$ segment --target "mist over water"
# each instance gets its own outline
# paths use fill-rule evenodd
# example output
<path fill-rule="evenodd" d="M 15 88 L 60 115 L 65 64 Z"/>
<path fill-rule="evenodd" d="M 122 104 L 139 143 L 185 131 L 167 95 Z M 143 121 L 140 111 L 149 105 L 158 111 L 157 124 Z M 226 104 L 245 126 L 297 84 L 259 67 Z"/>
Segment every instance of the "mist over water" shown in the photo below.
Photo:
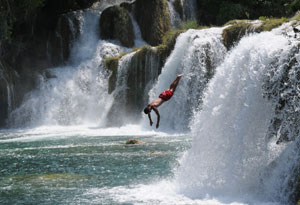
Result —
<path fill-rule="evenodd" d="M 265 91 L 263 89 L 264 77 L 274 61 L 278 62 L 277 66 L 280 66 L 281 60 L 287 58 L 295 45 L 284 36 L 267 32 L 243 38 L 239 44 L 226 56 L 224 62 L 218 67 L 215 75 L 209 85 L 203 101 L 202 109 L 196 113 L 191 124 L 193 143 L 192 147 L 183 158 L 176 179 L 180 192 L 193 198 L 202 198 L 207 196 L 224 197 L 230 200 L 241 200 L 247 202 L 259 200 L 273 201 L 286 199 L 273 196 L 279 194 L 288 195 L 282 191 L 286 185 L 265 186 L 265 182 L 270 183 L 269 173 L 277 172 L 276 167 L 270 165 L 280 155 L 280 150 L 284 150 L 285 145 L 275 145 L 275 141 L 268 138 L 268 130 L 271 119 L 274 113 L 274 108 L 264 95 Z M 290 166 L 294 163 L 285 157 L 286 163 Z M 278 175 L 270 180 L 278 181 L 280 177 Z M 283 170 L 279 168 L 283 178 Z"/>

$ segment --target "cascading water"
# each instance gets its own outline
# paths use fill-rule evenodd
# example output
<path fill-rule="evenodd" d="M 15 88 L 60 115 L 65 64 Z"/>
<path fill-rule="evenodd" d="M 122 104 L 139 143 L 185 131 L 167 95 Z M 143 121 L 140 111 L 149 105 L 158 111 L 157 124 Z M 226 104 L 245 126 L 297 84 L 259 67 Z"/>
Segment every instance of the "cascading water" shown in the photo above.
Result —
<path fill-rule="evenodd" d="M 6 85 L 3 85 L 2 89 L 6 89 L 7 105 L 7 113 L 10 113 L 12 110 L 13 105 L 14 101 L 14 88 L 12 84 L 10 83 L 9 83 L 7 70 L 4 66 L 0 60 L 0 83 L 4 83 Z"/>
<path fill-rule="evenodd" d="M 171 25 L 173 29 L 180 28 L 181 18 L 180 19 L 180 14 L 177 12 L 176 11 L 174 7 L 174 1 L 176 0 L 169 0 L 168 2 L 167 0 L 168 7 L 171 23 Z"/>
<path fill-rule="evenodd" d="M 183 0 L 182 2 L 183 6 L 183 10 L 184 20 L 187 20 L 196 19 L 196 15 L 197 1 L 195 0 Z"/>
<path fill-rule="evenodd" d="M 244 37 L 235 49 L 229 52 L 224 61 L 216 70 L 216 74 L 209 84 L 201 108 L 195 115 L 190 127 L 194 138 L 192 147 L 184 156 L 177 174 L 176 181 L 180 193 L 192 198 L 218 197 L 226 201 L 232 201 L 241 200 L 247 203 L 255 201 L 281 201 L 288 204 L 288 194 L 285 189 L 293 189 L 292 185 L 288 188 L 288 178 L 291 174 L 291 170 L 295 169 L 294 164 L 299 161 L 297 156 L 295 161 L 289 159 L 291 152 L 299 156 L 294 148 L 298 147 L 296 141 L 292 146 L 276 145 L 276 135 L 270 141 L 268 130 L 271 121 L 274 116 L 275 105 L 265 96 L 270 90 L 263 88 L 270 87 L 277 89 L 271 83 L 266 87 L 268 77 L 275 81 L 283 66 L 297 46 L 297 42 L 275 32 L 265 32 L 260 34 Z M 269 74 L 273 68 L 273 76 Z"/>
<path fill-rule="evenodd" d="M 221 39 L 222 28 L 211 28 L 213 29 L 195 30 L 190 30 L 182 34 L 177 38 L 177 42 L 173 51 L 162 70 L 157 83 L 149 93 L 150 99 L 158 97 L 159 93 L 168 88 L 177 75 L 184 72 L 184 76 L 181 80 L 172 99 L 162 105 L 159 109 L 161 116 L 161 128 L 168 130 L 187 131 L 190 119 L 193 115 L 194 110 L 201 104 L 203 92 L 209 79 L 213 76 L 215 68 L 222 62 L 226 51 Z"/>
<path fill-rule="evenodd" d="M 48 69 L 50 75 L 50 79 L 40 75 L 40 85 L 38 89 L 28 94 L 20 107 L 11 113 L 9 120 L 10 126 L 28 126 L 51 125 L 66 125 L 92 123 L 102 126 L 105 124 L 105 117 L 110 107 L 112 100 L 112 96 L 108 95 L 107 90 L 107 80 L 109 73 L 104 67 L 103 59 L 108 57 L 120 55 L 122 48 L 119 46 L 99 39 L 98 28 L 99 10 L 88 10 L 85 12 L 76 12 L 77 18 L 81 25 L 80 30 L 80 38 L 73 44 L 70 56 L 69 66 L 54 68 L 56 69 Z"/>

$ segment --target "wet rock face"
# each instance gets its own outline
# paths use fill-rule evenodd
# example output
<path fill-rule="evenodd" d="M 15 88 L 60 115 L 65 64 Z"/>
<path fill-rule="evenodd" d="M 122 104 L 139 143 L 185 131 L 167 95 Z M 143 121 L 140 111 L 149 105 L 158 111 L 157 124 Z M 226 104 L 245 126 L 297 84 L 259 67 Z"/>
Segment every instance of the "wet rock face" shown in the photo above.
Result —
<path fill-rule="evenodd" d="M 135 6 L 135 16 L 140 28 L 143 39 L 148 43 L 153 46 L 156 46 L 163 42 L 162 41 L 163 36 L 171 27 L 170 19 L 167 4 L 165 0 L 137 0 Z"/>
<path fill-rule="evenodd" d="M 225 47 L 229 50 L 234 46 L 234 44 L 238 42 L 243 36 L 247 34 L 247 32 L 253 32 L 253 29 L 251 29 L 251 24 L 249 23 L 245 23 L 241 22 L 233 25 L 225 29 L 224 30 L 222 34 L 223 39 Z"/>
<path fill-rule="evenodd" d="M 106 39 L 116 39 L 120 41 L 123 46 L 129 47 L 133 47 L 134 45 L 134 32 L 132 23 L 129 14 L 128 10 L 122 7 L 118 6 L 114 6 L 109 8 L 104 11 L 103 12 L 100 18 L 100 32 L 101 38 Z"/>
<path fill-rule="evenodd" d="M 58 37 L 49 42 L 52 47 L 53 47 L 53 51 L 51 56 L 55 56 L 58 60 L 60 58 L 61 61 L 66 61 L 69 59 L 72 43 L 73 42 L 79 37 L 80 31 L 80 23 L 78 19 L 76 18 L 76 14 L 74 13 L 69 13 L 61 16 L 58 22 L 57 29 L 57 31 Z"/>
<path fill-rule="evenodd" d="M 2 80 L 4 79 L 0 79 L 0 116 L 4 116 L 0 118 L 0 127 L 4 126 L 5 122 L 5 118 L 7 117 L 8 113 L 8 105 L 7 98 L 8 100 L 7 92 L 6 83 Z"/>

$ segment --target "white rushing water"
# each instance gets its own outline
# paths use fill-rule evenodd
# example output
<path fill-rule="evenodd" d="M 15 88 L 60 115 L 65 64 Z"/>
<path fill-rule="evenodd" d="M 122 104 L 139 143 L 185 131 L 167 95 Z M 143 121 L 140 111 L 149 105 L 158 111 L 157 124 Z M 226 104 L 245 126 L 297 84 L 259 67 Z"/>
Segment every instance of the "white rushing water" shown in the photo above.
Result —
<path fill-rule="evenodd" d="M 221 34 L 223 29 L 221 28 L 211 28 L 213 29 L 195 30 L 190 30 L 180 35 L 177 40 L 174 50 L 168 59 L 157 82 L 149 93 L 150 99 L 156 99 L 163 90 L 167 89 L 178 74 L 184 73 L 184 77 L 180 81 L 175 93 L 171 100 L 163 104 L 159 109 L 161 116 L 161 128 L 169 131 L 173 130 L 183 132 L 188 130 L 189 123 L 194 111 L 201 103 L 202 99 L 202 95 L 208 81 L 212 76 L 216 67 L 221 63 L 224 57 L 226 50 L 222 42 Z"/>
<path fill-rule="evenodd" d="M 291 167 L 295 162 L 290 162 L 287 154 L 279 161 L 282 165 L 270 167 L 274 160 L 285 151 L 285 145 L 276 145 L 274 141 L 267 138 L 269 124 L 274 112 L 274 108 L 271 102 L 264 98 L 265 91 L 263 89 L 264 77 L 275 62 L 278 67 L 289 57 L 290 52 L 297 42 L 292 42 L 282 35 L 276 35 L 270 31 L 262 34 L 244 37 L 241 41 L 226 57 L 223 63 L 218 67 L 215 75 L 208 87 L 201 110 L 195 114 L 191 127 L 194 140 L 192 147 L 183 158 L 176 179 L 180 192 L 192 198 L 219 197 L 231 201 L 239 200 L 249 203 L 262 200 L 271 201 L 282 200 L 286 202 L 284 198 L 278 196 L 288 195 L 282 191 L 287 188 L 287 176 L 291 174 Z M 288 152 L 294 152 L 291 147 L 287 147 Z"/>
<path fill-rule="evenodd" d="M 69 14 L 70 18 L 65 14 L 64 18 L 67 18 L 74 40 L 76 30 L 73 20 L 80 22 L 80 37 L 75 41 L 71 42 L 70 58 L 67 62 L 68 66 L 48 69 L 51 79 L 44 76 L 40 76 L 40 82 L 38 88 L 26 96 L 24 101 L 21 106 L 12 112 L 8 121 L 10 126 L 16 127 L 50 125 L 68 125 L 95 124 L 101 127 L 106 126 L 106 117 L 116 95 L 108 95 L 108 82 L 109 72 L 104 65 L 104 60 L 109 57 L 118 56 L 123 52 L 130 50 L 130 49 L 120 46 L 119 42 L 115 40 L 108 41 L 100 39 L 99 28 L 99 19 L 102 11 L 106 8 L 113 5 L 117 5 L 123 2 L 132 2 L 119 0 L 114 2 L 108 1 L 93 5 L 93 8 L 85 11 L 77 11 Z M 135 41 L 135 46 L 140 47 L 147 44 L 142 39 L 140 31 L 135 20 L 131 14 L 131 19 L 134 25 Z M 123 89 L 125 85 L 118 85 L 119 89 Z M 120 64 L 125 60 L 121 59 Z"/>
<path fill-rule="evenodd" d="M 192 148 L 186 152 L 180 161 L 180 166 L 175 172 L 175 179 L 158 181 L 150 185 L 138 185 L 131 187 L 116 187 L 112 189 L 102 189 L 92 190 L 88 193 L 97 196 L 104 193 L 112 195 L 122 203 L 137 201 L 142 204 L 241 204 L 289 204 L 296 184 L 295 178 L 299 172 L 298 164 L 299 160 L 299 136 L 295 142 L 276 143 L 280 133 L 273 134 L 271 123 L 274 117 L 281 119 L 285 125 L 293 123 L 299 126 L 299 121 L 286 117 L 291 108 L 298 113 L 299 106 L 297 102 L 292 106 L 276 111 L 278 96 L 290 98 L 292 103 L 297 98 L 297 94 L 292 95 L 299 88 L 297 76 L 300 60 L 298 46 L 298 40 L 281 34 L 289 31 L 285 30 L 286 25 L 271 32 L 265 32 L 244 37 L 237 46 L 226 54 L 220 43 L 219 35 L 223 29 L 210 29 L 202 31 L 191 30 L 181 35 L 178 39 L 174 50 L 163 69 L 162 73 L 150 93 L 151 98 L 155 97 L 172 82 L 178 73 L 185 73 L 172 100 L 159 108 L 162 116 L 166 116 L 162 121 L 163 128 L 174 126 L 178 128 L 182 123 L 190 122 L 191 132 L 193 137 Z M 193 81 L 192 88 L 203 92 L 203 86 L 198 80 L 191 80 L 194 74 L 205 73 L 207 65 L 196 61 L 200 66 L 193 72 L 188 69 L 197 58 L 192 58 L 190 54 L 201 53 L 205 44 L 214 47 L 208 56 L 215 57 L 215 74 L 213 79 L 209 82 L 201 103 L 194 101 L 185 101 L 190 89 L 187 83 Z M 193 120 L 189 121 L 184 115 L 187 111 L 181 112 L 184 105 L 200 107 L 194 110 Z M 285 76 L 287 88 L 283 91 L 278 89 L 280 75 Z M 289 135 L 297 137 L 299 132 L 291 128 Z M 284 75 L 286 69 L 289 69 L 288 76 Z M 208 52 L 203 52 L 198 57 L 203 59 L 203 54 Z M 293 58 L 295 58 L 295 64 L 291 64 Z M 193 39 L 197 34 L 200 38 Z M 149 123 L 145 118 L 145 123 Z"/>
<path fill-rule="evenodd" d="M 70 125 L 92 123 L 101 126 L 105 124 L 105 118 L 113 99 L 111 95 L 107 95 L 108 83 L 107 81 L 109 73 L 104 66 L 104 59 L 108 57 L 116 56 L 120 55 L 123 49 L 116 42 L 115 44 L 99 39 L 98 24 L 101 10 L 94 9 L 83 12 L 74 12 L 72 16 L 76 15 L 77 20 L 80 22 L 80 36 L 78 40 L 73 43 L 70 56 L 69 65 L 62 67 L 48 69 L 51 79 L 40 75 L 40 84 L 38 88 L 26 96 L 24 101 L 21 106 L 12 112 L 9 121 L 10 125 L 20 127 L 29 126 L 52 125 Z"/>
<path fill-rule="evenodd" d="M 171 25 L 173 29 L 180 28 L 181 19 L 180 16 L 176 11 L 174 7 L 174 2 L 176 1 L 172 0 L 168 0 L 170 1 L 167 1 L 169 13 L 170 18 L 171 22 Z"/>

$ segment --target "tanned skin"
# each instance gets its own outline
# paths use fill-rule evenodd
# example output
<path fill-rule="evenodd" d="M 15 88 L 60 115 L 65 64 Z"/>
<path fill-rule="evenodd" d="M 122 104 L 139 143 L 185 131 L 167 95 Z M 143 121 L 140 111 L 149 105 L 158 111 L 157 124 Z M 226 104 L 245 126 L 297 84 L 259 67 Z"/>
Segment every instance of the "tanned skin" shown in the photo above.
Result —
<path fill-rule="evenodd" d="M 156 127 L 157 129 L 159 126 L 160 120 L 160 116 L 159 112 L 157 108 L 166 101 L 161 98 L 156 98 L 156 99 L 150 102 L 147 106 L 147 107 L 150 111 L 149 110 L 148 117 L 150 122 L 150 126 L 154 125 L 153 124 L 153 122 L 151 118 L 151 109 L 152 111 L 153 109 L 157 116 L 157 120 Z M 183 75 L 184 74 L 181 74 L 176 77 L 176 78 L 172 83 L 170 86 L 169 90 L 170 90 L 174 93 L 179 82 L 179 81 Z"/>

